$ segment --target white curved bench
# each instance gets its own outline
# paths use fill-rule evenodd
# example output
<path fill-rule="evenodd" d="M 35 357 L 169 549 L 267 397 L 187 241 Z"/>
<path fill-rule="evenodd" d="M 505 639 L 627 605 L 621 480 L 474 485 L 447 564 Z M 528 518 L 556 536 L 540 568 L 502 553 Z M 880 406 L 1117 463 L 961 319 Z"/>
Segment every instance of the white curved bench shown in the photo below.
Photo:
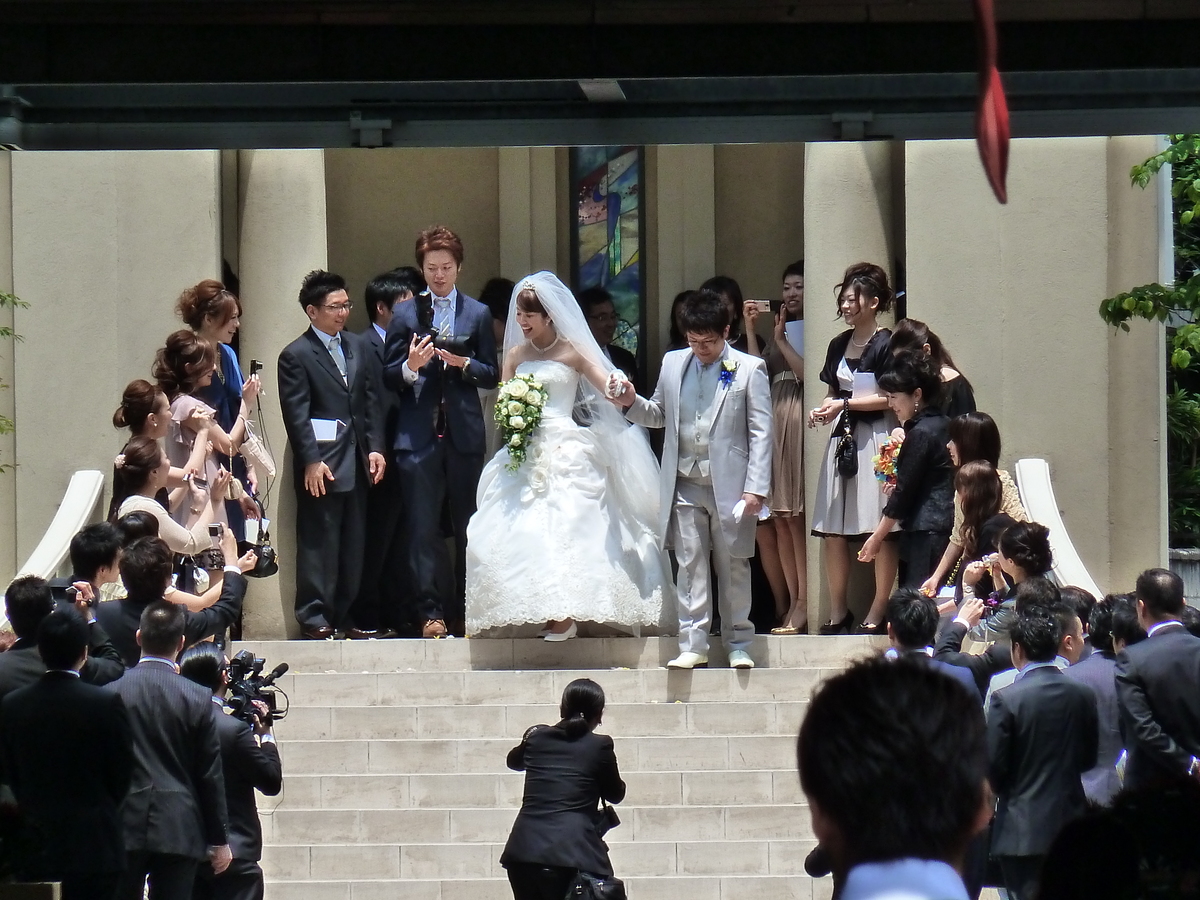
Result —
<path fill-rule="evenodd" d="M 1015 467 L 1016 481 L 1021 501 L 1030 519 L 1047 527 L 1050 532 L 1050 543 L 1053 556 L 1052 577 L 1061 586 L 1075 586 L 1089 591 L 1098 599 L 1105 596 L 1088 572 L 1070 538 L 1061 516 L 1054 492 L 1048 463 L 1044 459 L 1028 458 L 1018 460 Z"/>
<path fill-rule="evenodd" d="M 104 473 L 97 470 L 81 470 L 74 473 L 56 513 L 39 543 L 18 571 L 18 576 L 33 575 L 48 579 L 56 576 L 63 562 L 68 556 L 71 539 L 79 530 L 89 523 L 104 486 Z M 4 609 L 0 604 L 0 627 L 8 624 Z"/>

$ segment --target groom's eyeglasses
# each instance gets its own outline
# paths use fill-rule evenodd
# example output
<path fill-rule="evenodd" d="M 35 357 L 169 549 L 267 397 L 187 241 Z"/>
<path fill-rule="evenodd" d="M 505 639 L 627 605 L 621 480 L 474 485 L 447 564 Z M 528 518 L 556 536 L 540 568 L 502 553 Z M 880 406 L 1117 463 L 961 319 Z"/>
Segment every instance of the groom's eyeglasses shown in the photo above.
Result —
<path fill-rule="evenodd" d="M 714 349 L 720 345 L 724 339 L 719 337 L 698 339 L 688 337 L 687 342 L 688 346 L 694 350 L 705 350 Z"/>

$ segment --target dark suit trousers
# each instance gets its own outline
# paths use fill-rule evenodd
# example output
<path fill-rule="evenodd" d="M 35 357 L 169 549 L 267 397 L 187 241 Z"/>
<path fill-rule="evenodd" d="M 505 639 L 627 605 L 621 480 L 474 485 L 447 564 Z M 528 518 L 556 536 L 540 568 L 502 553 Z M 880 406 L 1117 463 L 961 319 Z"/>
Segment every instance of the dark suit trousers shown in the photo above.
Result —
<path fill-rule="evenodd" d="M 510 863 L 506 869 L 515 900 L 562 900 L 576 875 L 578 870 L 561 867 L 547 867 L 531 863 Z"/>
<path fill-rule="evenodd" d="M 1003 877 L 1005 888 L 1012 900 L 1034 900 L 1037 891 L 1041 867 L 1045 857 L 1041 855 L 1029 856 L 997 856 Z"/>
<path fill-rule="evenodd" d="M 105 900 L 112 900 L 121 876 L 117 873 L 94 873 L 88 874 L 67 875 L 62 878 L 61 900 L 96 900 L 101 897 Z"/>
<path fill-rule="evenodd" d="M 213 874 L 211 867 L 202 866 L 196 878 L 193 900 L 264 900 L 264 881 L 262 869 L 256 861 L 234 858 L 225 872 L 218 876 Z"/>
<path fill-rule="evenodd" d="M 198 860 L 182 856 L 135 851 L 127 854 L 127 868 L 120 878 L 113 900 L 143 900 L 145 882 L 149 877 L 149 900 L 191 900 L 196 872 L 200 864 Z"/>
<path fill-rule="evenodd" d="M 355 485 L 350 491 L 328 492 L 322 497 L 315 497 L 301 488 L 297 490 L 296 527 L 297 543 L 295 616 L 302 626 L 311 627 L 326 625 L 338 628 L 346 625 L 347 612 L 358 593 L 361 579 L 366 516 L 367 476 L 359 462 L 355 468 Z"/>
<path fill-rule="evenodd" d="M 390 465 L 382 481 L 368 489 L 365 545 L 360 590 L 351 612 L 352 621 L 359 629 L 372 630 L 382 627 L 399 630 L 408 623 L 403 621 L 403 596 L 408 591 L 411 578 L 405 568 L 402 515 L 404 508 L 400 474 Z"/>
<path fill-rule="evenodd" d="M 429 619 L 460 621 L 465 618 L 465 557 L 467 525 L 476 508 L 476 491 L 483 464 L 483 454 L 464 454 L 455 450 L 449 438 L 438 438 L 419 451 L 395 451 L 395 463 L 401 482 L 403 513 L 409 571 L 413 580 L 413 602 L 408 611 L 411 622 L 419 626 Z M 456 548 L 454 567 L 454 594 L 450 597 L 442 586 L 447 580 L 439 575 L 445 568 L 445 551 L 441 528 L 443 504 L 447 500 Z"/>

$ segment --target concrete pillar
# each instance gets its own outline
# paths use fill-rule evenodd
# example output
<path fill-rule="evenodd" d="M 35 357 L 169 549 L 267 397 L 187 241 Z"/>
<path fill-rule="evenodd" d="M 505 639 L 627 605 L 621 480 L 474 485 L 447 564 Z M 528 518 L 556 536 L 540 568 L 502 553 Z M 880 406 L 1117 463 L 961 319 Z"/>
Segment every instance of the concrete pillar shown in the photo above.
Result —
<path fill-rule="evenodd" d="M 678 145 L 647 148 L 648 177 L 647 186 L 651 201 L 648 207 L 648 233 L 655 236 L 654 253 L 648 261 L 648 323 L 657 323 L 648 329 L 650 370 L 647 378 L 652 384 L 657 377 L 657 368 L 669 339 L 670 303 L 681 290 L 696 287 L 716 273 L 715 228 L 714 152 L 713 145 Z"/>
<path fill-rule="evenodd" d="M 974 386 L 978 407 L 995 417 L 1003 437 L 1003 467 L 1027 456 L 1048 459 L 1063 520 L 1086 567 L 1102 588 L 1129 589 L 1125 583 L 1134 551 L 1152 551 L 1140 557 L 1142 567 L 1160 558 L 1161 421 L 1154 413 L 1162 404 L 1161 352 L 1154 347 L 1156 328 L 1137 329 L 1133 335 L 1112 336 L 1097 314 L 1098 303 L 1113 291 L 1154 280 L 1157 260 L 1152 191 L 1140 197 L 1128 194 L 1128 165 L 1153 153 L 1152 144 L 1137 142 L 1111 147 L 1108 138 L 1022 139 L 1012 143 L 1008 206 L 992 203 L 973 141 L 910 142 L 907 147 L 907 199 L 909 315 L 927 322 L 943 339 Z M 1131 514 L 1139 529 L 1112 530 L 1114 500 L 1140 511 Z M 1112 364 L 1132 365 L 1132 371 L 1116 371 Z M 1132 470 L 1144 465 L 1148 471 L 1133 476 Z M 1113 554 L 1118 543 L 1130 549 Z"/>
<path fill-rule="evenodd" d="M 542 270 L 556 271 L 565 281 L 569 281 L 569 273 L 557 269 L 557 235 L 556 148 L 527 148 L 499 148 L 498 154 L 499 229 L 498 233 L 500 274 L 515 281 L 528 274 Z"/>
<path fill-rule="evenodd" d="M 16 478 L 16 554 L 22 561 L 43 536 L 74 470 L 90 467 L 111 473 L 112 459 L 129 433 L 115 431 L 110 420 L 124 386 L 134 378 L 148 378 L 154 355 L 168 333 L 183 326 L 174 312 L 174 302 L 182 288 L 220 273 L 218 226 L 218 154 L 214 151 L 26 152 L 12 154 L 12 267 L 15 292 L 31 305 L 15 315 L 15 328 L 25 338 L 15 346 Z"/>
<path fill-rule="evenodd" d="M 861 261 L 875 262 L 893 275 L 893 206 L 891 144 L 884 142 L 809 143 L 805 150 L 804 196 L 805 322 L 805 406 L 812 409 L 827 395 L 828 387 L 818 380 L 829 341 L 845 327 L 837 317 L 834 289 L 848 266 Z M 808 540 L 809 620 L 813 628 L 829 619 L 829 601 L 821 540 Z M 809 431 L 805 449 L 806 509 L 813 510 L 821 465 L 830 437 L 829 427 Z M 848 602 L 858 622 L 865 613 L 872 595 L 873 568 L 853 563 Z"/>
<path fill-rule="evenodd" d="M 1110 579 L 1108 588 L 1113 591 L 1131 591 L 1138 574 L 1147 567 L 1167 566 L 1167 490 L 1165 394 L 1166 390 L 1165 325 L 1140 321 L 1133 322 L 1129 333 L 1110 329 L 1108 340 L 1108 446 Z M 1160 206 L 1164 199 L 1154 184 L 1144 190 L 1130 185 L 1129 169 L 1159 151 L 1156 137 L 1112 137 L 1107 140 L 1108 182 L 1108 281 L 1106 297 L 1158 279 Z"/>
<path fill-rule="evenodd" d="M 0 475 L 0 590 L 15 576 L 18 567 L 16 529 L 16 470 L 6 468 Z M 0 150 L 0 291 L 11 293 L 13 288 L 12 253 L 12 216 L 11 167 L 12 153 Z M 15 369 L 12 341 L 0 339 L 0 405 L 0 414 L 12 420 L 15 413 L 14 391 Z M 15 435 L 0 435 L 0 467 L 9 467 L 15 463 Z M 14 314 L 11 308 L 0 308 L 0 327 L 13 328 Z"/>
<path fill-rule="evenodd" d="M 322 150 L 251 150 L 238 153 L 239 242 L 240 274 L 243 307 L 241 348 L 244 367 L 252 357 L 264 361 L 263 417 L 279 470 L 269 495 L 270 534 L 281 559 L 278 576 L 254 581 L 245 606 L 244 636 L 254 639 L 280 639 L 299 632 L 293 615 L 295 542 L 294 523 L 295 504 L 291 452 L 287 447 L 277 395 L 276 361 L 281 350 L 308 327 L 308 321 L 296 298 L 305 273 L 327 266 L 325 168 Z"/>

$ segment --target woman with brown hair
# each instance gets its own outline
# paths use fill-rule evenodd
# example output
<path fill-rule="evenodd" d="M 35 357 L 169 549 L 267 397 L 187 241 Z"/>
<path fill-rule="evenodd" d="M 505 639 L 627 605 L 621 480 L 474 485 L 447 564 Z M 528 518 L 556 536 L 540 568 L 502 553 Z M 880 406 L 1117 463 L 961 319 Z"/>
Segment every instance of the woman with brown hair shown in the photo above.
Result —
<path fill-rule="evenodd" d="M 261 387 L 257 373 L 244 380 L 236 354 L 230 344 L 240 326 L 241 305 L 237 297 L 219 281 L 207 278 L 182 292 L 176 306 L 178 314 L 195 333 L 217 349 L 218 359 L 210 384 L 197 388 L 195 396 L 214 410 L 214 421 L 230 438 L 233 447 L 239 447 L 246 436 L 249 406 L 259 394 Z M 216 454 L 217 463 L 229 469 L 242 487 L 240 498 L 226 501 L 226 516 L 238 540 L 244 539 L 244 518 L 260 518 L 259 506 L 252 497 L 258 490 L 253 466 L 248 466 L 239 454 L 218 450 Z"/>
<path fill-rule="evenodd" d="M 893 356 L 907 350 L 920 352 L 931 359 L 939 371 L 943 385 L 939 405 L 943 412 L 950 418 L 976 410 L 976 404 L 971 384 L 961 372 L 938 336 L 923 322 L 909 318 L 900 320 L 892 330 L 890 349 Z"/>
<path fill-rule="evenodd" d="M 823 541 L 831 600 L 831 620 L 820 627 L 821 634 L 849 634 L 854 618 L 847 608 L 847 591 L 851 559 L 849 541 L 867 540 L 882 518 L 885 498 L 873 474 L 873 459 L 897 422 L 874 378 L 890 363 L 890 331 L 877 323 L 878 315 L 890 308 L 894 295 L 883 268 L 866 262 L 849 267 L 836 290 L 838 316 L 850 327 L 830 341 L 820 379 L 830 387 L 825 401 L 808 414 L 808 426 L 833 425 L 819 477 L 811 533 Z M 890 534 L 874 555 L 875 593 L 871 609 L 883 609 L 890 595 L 898 568 L 898 550 Z M 847 433 L 853 440 L 854 474 L 843 475 L 838 468 L 838 449 Z"/>

